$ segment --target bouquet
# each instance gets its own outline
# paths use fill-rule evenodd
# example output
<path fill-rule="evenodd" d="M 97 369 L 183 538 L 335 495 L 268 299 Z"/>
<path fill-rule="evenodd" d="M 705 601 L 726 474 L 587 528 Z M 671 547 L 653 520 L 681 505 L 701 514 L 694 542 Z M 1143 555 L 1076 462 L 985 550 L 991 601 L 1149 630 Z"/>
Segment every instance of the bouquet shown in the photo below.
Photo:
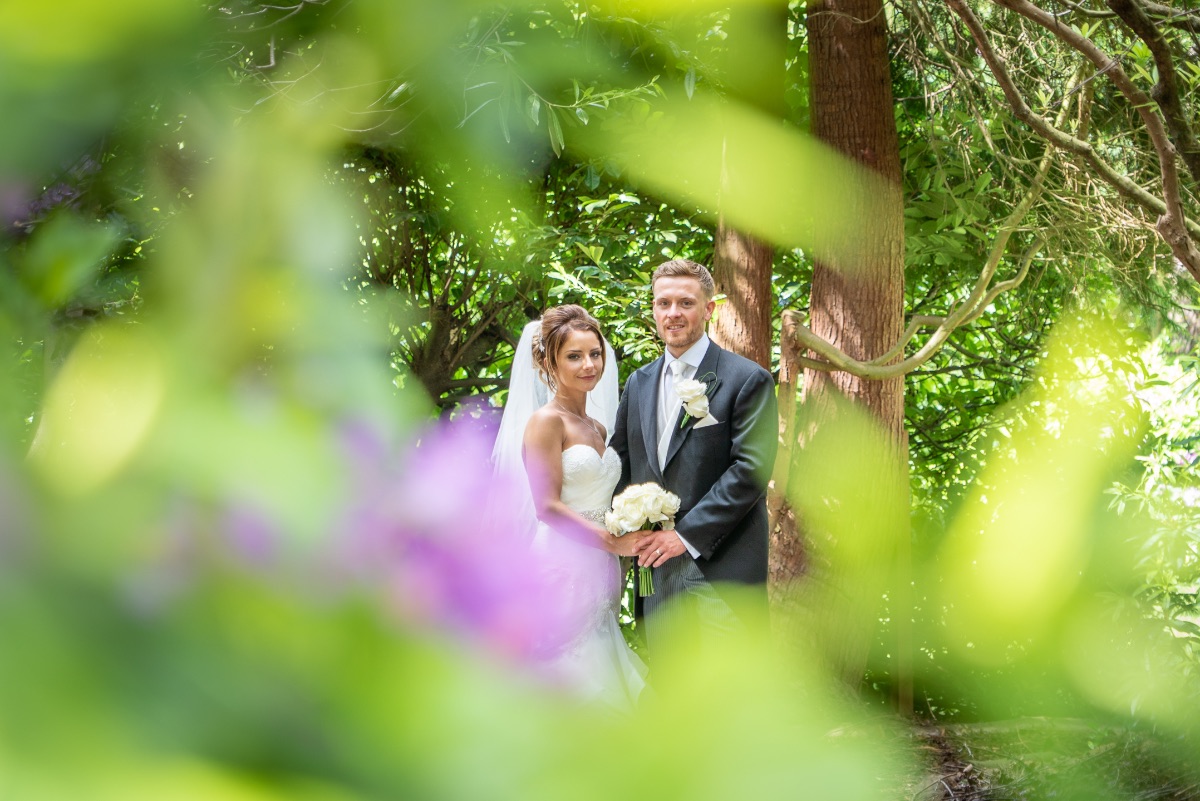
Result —
<path fill-rule="evenodd" d="M 674 530 L 674 517 L 680 506 L 679 497 L 652 482 L 629 486 L 613 499 L 612 508 L 604 517 L 607 530 L 616 536 L 639 530 Z M 654 591 L 651 569 L 647 567 L 639 567 L 638 593 L 643 597 L 652 595 Z"/>

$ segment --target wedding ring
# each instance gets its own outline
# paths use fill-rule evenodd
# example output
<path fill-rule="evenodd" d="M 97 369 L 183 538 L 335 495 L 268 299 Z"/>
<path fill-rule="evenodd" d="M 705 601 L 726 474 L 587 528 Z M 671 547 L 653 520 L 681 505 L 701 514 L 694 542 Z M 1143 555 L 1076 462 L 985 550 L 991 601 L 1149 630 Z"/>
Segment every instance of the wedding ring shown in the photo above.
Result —
<path fill-rule="evenodd" d="M 662 550 L 660 549 L 656 549 L 656 554 L 660 555 L 662 554 Z"/>

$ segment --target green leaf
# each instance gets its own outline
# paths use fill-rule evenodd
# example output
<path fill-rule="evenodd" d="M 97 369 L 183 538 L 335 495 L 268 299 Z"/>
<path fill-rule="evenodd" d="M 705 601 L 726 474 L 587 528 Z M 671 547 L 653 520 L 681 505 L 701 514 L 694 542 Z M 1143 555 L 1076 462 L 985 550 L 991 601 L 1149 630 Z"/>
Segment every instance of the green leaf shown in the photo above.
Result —
<path fill-rule="evenodd" d="M 555 154 L 561 156 L 565 146 L 562 128 L 554 109 L 551 109 L 548 115 L 548 125 L 551 144 Z"/>
<path fill-rule="evenodd" d="M 600 265 L 603 254 L 603 247 L 592 245 L 585 245 L 581 243 L 575 243 L 579 250 L 595 265 Z"/>
<path fill-rule="evenodd" d="M 540 124 L 540 114 L 541 102 L 537 95 L 531 94 L 528 99 L 527 112 L 530 118 L 533 122 L 535 126 Z"/>
<path fill-rule="evenodd" d="M 20 264 L 21 278 L 30 291 L 48 308 L 58 307 L 70 300 L 96 272 L 118 243 L 121 233 L 116 226 L 82 220 L 70 214 L 56 217 L 39 230 Z"/>
<path fill-rule="evenodd" d="M 463 126 L 476 114 L 491 103 L 497 99 L 494 96 L 485 100 L 474 109 L 467 114 L 459 123 L 459 127 Z"/>
<path fill-rule="evenodd" d="M 684 78 L 684 84 L 685 94 L 689 100 L 693 97 L 695 89 L 697 75 L 694 67 L 689 67 Z"/>

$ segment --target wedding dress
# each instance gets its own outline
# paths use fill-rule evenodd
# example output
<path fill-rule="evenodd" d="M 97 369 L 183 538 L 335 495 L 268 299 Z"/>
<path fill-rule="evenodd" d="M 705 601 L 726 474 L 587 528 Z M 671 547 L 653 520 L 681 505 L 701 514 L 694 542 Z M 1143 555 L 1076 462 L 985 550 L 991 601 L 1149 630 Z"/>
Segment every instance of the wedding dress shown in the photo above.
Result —
<path fill-rule="evenodd" d="M 535 564 L 553 572 L 563 595 L 558 601 L 571 604 L 582 624 L 562 650 L 539 666 L 546 678 L 576 697 L 623 711 L 632 711 L 645 685 L 646 667 L 626 644 L 617 619 L 623 586 L 619 557 L 599 548 L 588 546 L 539 522 L 534 541 Z M 561 500 L 581 516 L 603 525 L 604 513 L 610 508 L 613 492 L 622 471 L 618 454 L 610 447 L 601 455 L 590 445 L 576 444 L 562 452 L 563 477 Z"/>
<path fill-rule="evenodd" d="M 630 711 L 645 686 L 645 666 L 624 641 L 617 618 L 623 581 L 617 556 L 582 543 L 538 520 L 527 481 L 520 481 L 521 497 L 507 499 L 520 508 L 517 517 L 526 522 L 533 558 L 533 569 L 549 573 L 554 591 L 548 602 L 570 611 L 562 616 L 572 622 L 567 635 L 539 660 L 536 669 L 544 679 L 581 700 L 599 703 L 621 711 Z M 534 411 L 547 402 L 549 393 L 532 366 L 531 340 L 541 321 L 528 323 L 515 351 L 508 395 L 493 452 L 496 473 L 524 477 L 522 445 L 524 428 Z M 602 454 L 589 445 L 578 444 L 563 450 L 561 501 L 584 517 L 602 525 L 622 469 L 618 455 L 610 447 Z M 613 349 L 605 342 L 607 368 L 596 388 L 589 393 L 587 413 L 611 432 L 617 410 L 617 370 Z"/>

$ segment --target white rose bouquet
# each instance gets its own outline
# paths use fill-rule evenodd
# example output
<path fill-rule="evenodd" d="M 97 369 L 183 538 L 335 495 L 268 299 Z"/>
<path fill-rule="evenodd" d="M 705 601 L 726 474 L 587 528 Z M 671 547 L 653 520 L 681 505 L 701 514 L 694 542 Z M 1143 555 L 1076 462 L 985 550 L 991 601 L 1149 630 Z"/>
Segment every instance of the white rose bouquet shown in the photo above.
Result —
<path fill-rule="evenodd" d="M 630 532 L 644 530 L 674 530 L 674 517 L 680 506 L 679 497 L 652 482 L 631 485 L 613 499 L 612 508 L 605 516 L 605 524 L 608 531 L 617 537 Z M 651 569 L 647 567 L 640 567 L 638 584 L 639 594 L 644 597 L 654 593 Z"/>

